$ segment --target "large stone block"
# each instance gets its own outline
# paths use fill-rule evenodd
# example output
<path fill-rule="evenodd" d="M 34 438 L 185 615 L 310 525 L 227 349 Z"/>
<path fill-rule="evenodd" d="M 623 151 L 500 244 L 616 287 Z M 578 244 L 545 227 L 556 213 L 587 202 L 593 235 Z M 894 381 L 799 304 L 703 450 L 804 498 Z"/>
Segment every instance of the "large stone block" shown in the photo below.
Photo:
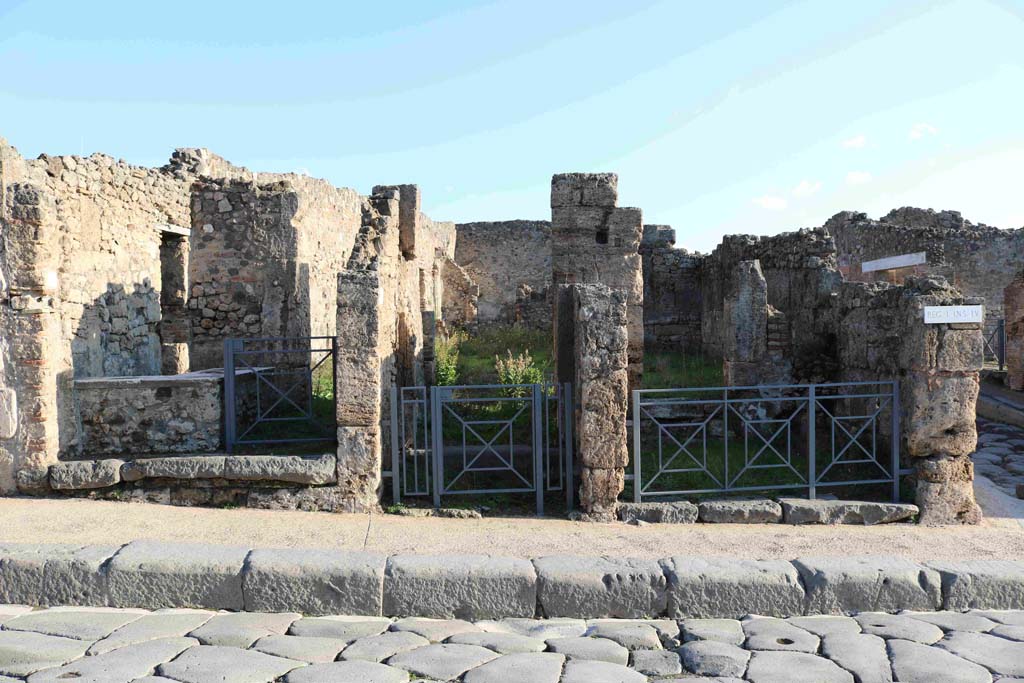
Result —
<path fill-rule="evenodd" d="M 559 556 L 550 556 L 533 560 L 537 571 L 538 595 L 541 617 L 605 618 L 641 618 L 658 616 L 664 613 L 667 603 L 667 586 L 665 574 L 657 561 L 626 558 Z"/>
<path fill-rule="evenodd" d="M 108 578 L 110 605 L 117 607 L 140 607 L 152 609 L 167 607 L 184 607 L 241 610 L 245 608 L 242 585 L 242 572 L 248 549 L 240 547 L 197 544 L 178 544 L 150 541 L 135 541 L 122 548 L 108 564 Z"/>
<path fill-rule="evenodd" d="M 793 563 L 799 571 L 807 592 L 807 614 L 842 614 L 862 611 L 937 610 L 941 603 L 941 585 L 936 571 L 906 559 L 886 556 L 874 557 L 800 557 Z"/>
<path fill-rule="evenodd" d="M 785 523 L 792 524 L 847 524 L 870 525 L 906 521 L 911 519 L 920 512 L 916 505 L 897 503 L 882 503 L 866 501 L 816 500 L 789 498 L 780 499 Z"/>
<path fill-rule="evenodd" d="M 613 521 L 618 497 L 624 489 L 625 481 L 625 473 L 624 468 L 604 469 L 583 468 L 580 474 L 580 482 L 579 497 L 581 507 L 589 514 L 598 516 L 591 518 L 606 517 L 606 521 Z"/>
<path fill-rule="evenodd" d="M 356 348 L 340 347 L 341 342 L 339 336 L 339 348 L 336 358 L 338 400 L 337 405 L 337 423 L 342 426 L 371 426 L 379 423 L 381 411 L 381 362 L 377 355 L 376 347 Z"/>
<path fill-rule="evenodd" d="M 121 481 L 121 468 L 125 461 L 118 459 L 105 459 L 92 461 L 74 461 L 64 462 L 51 466 L 49 473 L 51 488 L 58 490 L 80 490 L 101 488 L 115 485 Z"/>
<path fill-rule="evenodd" d="M 639 521 L 650 523 L 691 524 L 697 521 L 699 507 L 686 501 L 677 501 L 664 503 L 654 502 L 637 503 L 629 502 L 619 503 L 617 507 L 617 515 L 620 520 L 628 523 Z"/>
<path fill-rule="evenodd" d="M 909 372 L 904 382 L 904 388 L 909 384 L 909 391 L 904 390 L 906 398 L 903 403 L 906 414 L 903 420 L 909 454 L 913 457 L 923 457 L 941 453 L 953 456 L 967 455 L 975 451 L 977 440 L 976 421 L 976 404 L 979 388 L 977 375 L 934 375 L 927 373 Z"/>
<path fill-rule="evenodd" d="M 382 598 L 386 557 L 378 554 L 335 550 L 255 549 L 250 553 L 246 562 L 242 582 L 246 610 L 257 612 L 281 612 L 296 611 L 310 615 L 343 614 L 376 616 L 382 614 Z"/>
<path fill-rule="evenodd" d="M 534 617 L 537 603 L 537 576 L 531 561 L 517 558 L 466 555 L 444 556 L 414 555 L 398 555 L 388 558 L 384 584 L 384 614 L 390 616 L 417 616 L 452 619 L 495 619 L 509 617 Z"/>
<path fill-rule="evenodd" d="M 703 501 L 698 504 L 700 521 L 707 523 L 777 523 L 782 521 L 782 507 L 774 501 L 767 499 L 733 500 L 724 499 L 718 500 Z"/>
<path fill-rule="evenodd" d="M 784 617 L 803 614 L 805 593 L 796 569 L 791 563 L 779 560 L 762 561 L 741 559 L 685 557 L 681 556 L 660 560 L 668 581 L 668 616 L 675 619 L 692 617 L 737 618 L 749 614 Z"/>
<path fill-rule="evenodd" d="M 351 498 L 356 508 L 368 511 L 376 508 L 379 502 L 379 490 L 381 482 L 382 445 L 378 427 L 338 426 L 337 486 Z"/>
<path fill-rule="evenodd" d="M 565 173 L 552 176 L 551 195 L 551 207 L 582 206 L 599 206 L 614 207 L 617 202 L 617 175 L 613 173 Z"/>
<path fill-rule="evenodd" d="M 319 485 L 333 483 L 337 480 L 337 455 L 330 453 L 318 456 L 227 456 L 224 465 L 224 477 L 228 479 L 251 481 L 281 481 L 309 485 Z"/>
<path fill-rule="evenodd" d="M 17 430 L 18 419 L 17 418 L 17 395 L 13 389 L 5 388 L 0 388 L 0 439 L 9 439 L 14 436 Z"/>
<path fill-rule="evenodd" d="M 119 550 L 117 546 L 79 546 L 63 544 L 0 544 L 0 602 L 33 605 L 79 605 L 102 606 L 107 604 L 107 583 L 103 565 Z"/>
<path fill-rule="evenodd" d="M 942 588 L 942 610 L 986 609 L 1011 610 L 1024 610 L 1024 560 L 966 560 L 962 561 L 930 561 L 925 564 L 940 575 Z"/>
<path fill-rule="evenodd" d="M 950 457 L 941 455 L 933 457 L 916 459 L 914 463 L 917 475 L 916 502 L 920 510 L 919 523 L 928 526 L 937 526 L 953 524 L 977 524 L 982 518 L 982 511 L 975 501 L 973 484 L 974 474 L 973 463 L 968 456 Z"/>
<path fill-rule="evenodd" d="M 223 478 L 226 456 L 188 456 L 138 459 L 124 463 L 121 469 L 121 478 L 126 481 L 137 481 L 145 478 L 198 479 Z"/>

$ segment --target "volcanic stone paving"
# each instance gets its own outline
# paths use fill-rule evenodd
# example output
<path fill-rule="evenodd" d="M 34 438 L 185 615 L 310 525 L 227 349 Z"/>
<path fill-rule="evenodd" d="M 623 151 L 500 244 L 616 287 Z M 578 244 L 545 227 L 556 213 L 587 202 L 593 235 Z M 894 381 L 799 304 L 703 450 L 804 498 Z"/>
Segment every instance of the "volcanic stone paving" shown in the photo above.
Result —
<path fill-rule="evenodd" d="M 664 680 L 771 683 L 993 682 L 1024 681 L 1024 611 L 863 613 L 853 616 L 818 616 L 786 619 L 752 616 L 741 619 L 632 620 L 516 619 L 480 622 L 347 616 L 306 617 L 293 613 L 235 613 L 177 609 L 155 611 L 81 607 L 38 609 L 0 604 L 0 683 L 63 681 L 106 683 L 172 683 L 380 683 L 460 681 L 464 683 L 640 683 Z"/>
<path fill-rule="evenodd" d="M 978 418 L 977 424 L 979 433 L 977 450 L 972 456 L 976 473 L 991 479 L 998 487 L 1011 496 L 1018 496 L 1018 490 L 1024 491 L 1024 430 L 1013 426 Z"/>

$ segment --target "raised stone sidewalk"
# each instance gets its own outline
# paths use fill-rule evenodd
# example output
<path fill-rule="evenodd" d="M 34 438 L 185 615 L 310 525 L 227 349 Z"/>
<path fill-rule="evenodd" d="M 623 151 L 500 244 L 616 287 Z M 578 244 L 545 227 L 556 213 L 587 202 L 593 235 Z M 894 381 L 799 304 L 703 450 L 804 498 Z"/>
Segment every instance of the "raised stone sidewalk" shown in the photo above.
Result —
<path fill-rule="evenodd" d="M 650 620 L 515 619 L 470 621 L 352 616 L 305 617 L 296 613 L 217 612 L 181 609 L 155 610 L 70 607 L 36 610 L 18 605 L 0 605 L 0 683 L 64 681 L 115 683 L 273 683 L 383 683 L 459 681 L 466 683 L 639 683 L 670 680 L 727 683 L 887 683 L 895 681 L 918 683 L 992 683 L 1024 680 L 1024 611 L 862 613 L 852 616 L 773 618 Z"/>

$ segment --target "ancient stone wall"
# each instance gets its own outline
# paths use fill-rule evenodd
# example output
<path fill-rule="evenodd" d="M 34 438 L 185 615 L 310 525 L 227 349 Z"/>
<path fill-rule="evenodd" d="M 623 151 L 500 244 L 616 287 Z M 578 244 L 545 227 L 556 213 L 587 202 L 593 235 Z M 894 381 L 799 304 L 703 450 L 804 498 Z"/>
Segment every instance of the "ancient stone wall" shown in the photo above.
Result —
<path fill-rule="evenodd" d="M 696 354 L 701 353 L 701 325 L 703 294 L 701 286 L 701 268 L 704 256 L 675 246 L 675 231 L 668 225 L 644 225 L 640 249 L 643 265 L 643 296 L 645 343 L 646 349 L 658 349 Z"/>
<path fill-rule="evenodd" d="M 1024 270 L 1021 270 L 1015 278 L 1004 290 L 1005 338 L 1006 338 L 1005 355 L 1005 362 L 1007 370 L 1007 386 L 1017 391 L 1024 391 Z"/>
<path fill-rule="evenodd" d="M 466 271 L 454 259 L 446 258 L 442 265 L 442 277 L 444 289 L 443 312 L 443 319 L 447 328 L 466 328 L 472 325 L 478 317 L 479 287 Z"/>
<path fill-rule="evenodd" d="M 1003 291 L 1024 261 L 1024 229 L 1007 230 L 970 222 L 955 211 L 937 211 L 905 207 L 893 211 L 878 220 L 869 219 L 864 213 L 842 212 L 832 217 L 824 226 L 835 239 L 839 266 L 849 281 L 901 280 L 904 271 L 861 273 L 860 264 L 869 260 L 917 252 L 926 252 L 927 264 L 910 270 L 942 276 L 966 295 L 984 297 L 987 319 L 1003 318 Z"/>

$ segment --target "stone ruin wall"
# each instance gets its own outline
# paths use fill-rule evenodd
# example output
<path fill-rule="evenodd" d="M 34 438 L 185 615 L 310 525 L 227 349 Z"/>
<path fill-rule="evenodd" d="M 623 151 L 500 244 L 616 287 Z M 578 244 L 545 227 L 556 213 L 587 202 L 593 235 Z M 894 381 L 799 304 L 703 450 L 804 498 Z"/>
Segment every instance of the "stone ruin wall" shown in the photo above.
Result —
<path fill-rule="evenodd" d="M 703 293 L 701 287 L 701 269 L 704 258 L 701 254 L 675 247 L 676 232 L 668 225 L 644 225 L 640 249 L 643 265 L 643 296 L 645 347 L 649 349 L 677 351 L 695 355 L 702 353 L 701 322 L 703 302 Z"/>
<path fill-rule="evenodd" d="M 1007 373 L 1006 382 L 1008 387 L 1017 391 L 1024 391 L 1024 268 L 1022 268 L 1014 279 L 1004 290 L 1005 335 L 1006 341 L 1005 353 Z"/>

